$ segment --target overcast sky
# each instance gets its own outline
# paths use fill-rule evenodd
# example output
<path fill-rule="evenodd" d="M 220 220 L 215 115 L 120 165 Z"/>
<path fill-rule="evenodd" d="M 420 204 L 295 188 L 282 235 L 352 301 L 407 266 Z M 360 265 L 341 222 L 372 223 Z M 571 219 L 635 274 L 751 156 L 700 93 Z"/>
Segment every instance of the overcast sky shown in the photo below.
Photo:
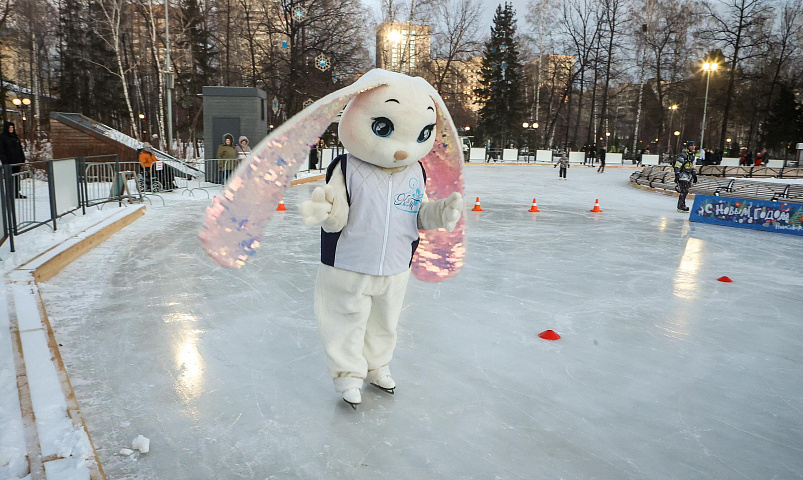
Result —
<path fill-rule="evenodd" d="M 493 22 L 493 17 L 497 6 L 504 3 L 504 0 L 483 0 L 482 2 L 484 9 L 483 24 L 483 30 L 484 34 L 490 33 L 490 27 Z M 528 0 L 508 0 L 513 6 L 516 12 L 517 24 L 520 31 L 525 28 L 524 21 Z M 374 18 L 380 18 L 380 0 L 363 0 L 364 3 L 371 8 Z"/>

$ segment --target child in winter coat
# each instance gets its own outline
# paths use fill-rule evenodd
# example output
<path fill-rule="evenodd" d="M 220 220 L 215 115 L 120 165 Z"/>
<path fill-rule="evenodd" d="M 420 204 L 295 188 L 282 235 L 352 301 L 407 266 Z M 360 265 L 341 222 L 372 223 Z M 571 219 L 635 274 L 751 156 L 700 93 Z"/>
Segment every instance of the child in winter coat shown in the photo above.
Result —
<path fill-rule="evenodd" d="M 559 174 L 559 178 L 566 179 L 567 168 L 569 168 L 569 161 L 565 153 L 562 153 L 560 158 L 557 163 L 552 167 L 554 168 L 560 166 Z"/>

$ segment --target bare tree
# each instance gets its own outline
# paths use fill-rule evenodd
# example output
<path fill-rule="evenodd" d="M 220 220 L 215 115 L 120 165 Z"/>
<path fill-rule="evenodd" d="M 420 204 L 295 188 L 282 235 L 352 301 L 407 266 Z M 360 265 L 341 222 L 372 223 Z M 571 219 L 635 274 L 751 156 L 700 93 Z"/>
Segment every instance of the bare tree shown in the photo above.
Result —
<path fill-rule="evenodd" d="M 139 130 L 136 123 L 126 76 L 134 67 L 135 63 L 129 64 L 125 61 L 123 20 L 128 4 L 125 0 L 103 0 L 98 3 L 103 16 L 102 21 L 103 32 L 101 36 L 113 53 L 115 58 L 116 65 L 112 67 L 105 65 L 100 65 L 119 78 L 122 87 L 122 91 L 129 117 L 131 129 L 136 137 L 139 138 Z"/>
<path fill-rule="evenodd" d="M 605 67 L 604 80 L 602 92 L 602 103 L 600 111 L 600 121 L 597 128 L 597 138 L 602 138 L 603 129 L 607 130 L 609 115 L 608 111 L 609 93 L 612 77 L 612 66 L 614 62 L 615 48 L 616 42 L 623 35 L 619 28 L 623 20 L 623 15 L 624 5 L 623 0 L 602 0 L 601 5 L 602 19 L 605 26 L 603 33 L 607 44 L 603 52 L 605 61 Z"/>
<path fill-rule="evenodd" d="M 3 68 L 3 57 L 0 53 L 0 107 L 2 110 L 0 117 L 4 122 L 7 116 L 6 109 L 6 95 L 7 89 L 5 82 Z M 0 31 L 4 30 L 8 19 L 12 4 L 11 5 L 11 0 L 5 0 L 2 5 L 2 14 L 0 14 Z M 2 42 L 1 38 L 0 42 Z"/>
<path fill-rule="evenodd" d="M 722 47 L 723 52 L 730 57 L 728 76 L 728 84 L 723 115 L 723 120 L 718 148 L 724 148 L 738 70 L 741 62 L 761 53 L 761 48 L 767 41 L 767 36 L 764 28 L 772 12 L 772 7 L 768 0 L 716 0 L 706 5 L 711 21 L 702 32 L 702 37 L 711 39 L 719 43 Z"/>
<path fill-rule="evenodd" d="M 567 52 L 571 52 L 575 58 L 575 68 L 570 79 L 570 87 L 576 84 L 579 90 L 578 106 L 574 129 L 573 141 L 577 143 L 584 105 L 584 96 L 587 72 L 591 68 L 594 57 L 594 51 L 600 35 L 600 27 L 598 7 L 596 2 L 592 0 L 568 0 L 563 6 L 559 24 L 560 32 Z M 593 117 L 593 107 L 591 115 Z"/>
<path fill-rule="evenodd" d="M 770 40 L 768 56 L 774 65 L 768 91 L 766 105 L 766 111 L 770 110 L 773 93 L 778 84 L 784 69 L 799 50 L 801 39 L 803 35 L 803 0 L 787 0 L 782 9 L 778 31 L 773 34 Z"/>
<path fill-rule="evenodd" d="M 482 10 L 482 4 L 480 0 L 437 0 L 432 7 L 434 23 L 433 41 L 432 50 L 436 61 L 431 63 L 431 67 L 436 90 L 443 95 L 447 79 L 456 77 L 457 71 L 454 67 L 454 62 L 460 60 L 466 60 L 477 53 L 481 46 L 479 39 L 480 21 Z"/>
<path fill-rule="evenodd" d="M 537 51 L 535 73 L 534 98 L 534 120 L 537 124 L 540 119 L 541 88 L 543 67 L 543 61 L 545 53 L 552 53 L 555 47 L 554 36 L 554 20 L 560 16 L 560 8 L 558 4 L 555 0 L 531 0 L 528 7 L 526 18 L 530 26 L 531 34 L 534 38 L 537 45 Z M 554 78 L 552 83 L 554 86 Z"/>
<path fill-rule="evenodd" d="M 665 139 L 671 138 L 670 126 L 667 121 L 667 114 L 669 105 L 666 99 L 670 89 L 680 80 L 686 66 L 686 62 L 689 52 L 687 41 L 694 16 L 692 3 L 685 0 L 664 0 L 653 5 L 654 12 L 658 20 L 651 22 L 643 35 L 643 40 L 647 48 L 647 55 L 649 68 L 655 75 L 654 91 L 657 97 L 659 107 L 657 111 L 659 130 Z M 659 152 L 664 144 L 662 140 L 659 144 Z"/>
<path fill-rule="evenodd" d="M 153 69 L 156 71 L 156 92 L 158 101 L 157 104 L 158 113 L 157 118 L 157 126 L 159 133 L 159 137 L 162 141 L 166 141 L 165 130 L 165 112 L 164 105 L 165 91 L 162 79 L 158 51 L 158 46 L 161 40 L 158 34 L 157 23 L 156 18 L 157 14 L 154 9 L 154 0 L 140 0 L 140 11 L 147 23 L 148 29 L 150 50 Z"/>

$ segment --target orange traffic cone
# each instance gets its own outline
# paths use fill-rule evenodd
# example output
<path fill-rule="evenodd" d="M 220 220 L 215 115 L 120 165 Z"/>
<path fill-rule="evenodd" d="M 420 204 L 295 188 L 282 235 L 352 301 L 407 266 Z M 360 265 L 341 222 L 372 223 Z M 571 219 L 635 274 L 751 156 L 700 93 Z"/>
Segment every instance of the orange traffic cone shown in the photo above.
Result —
<path fill-rule="evenodd" d="M 602 210 L 600 208 L 598 199 L 596 199 L 594 207 L 589 211 L 592 212 L 600 212 L 601 214 Z"/>
<path fill-rule="evenodd" d="M 537 206 L 537 203 L 535 198 L 533 198 L 533 200 L 531 208 L 530 207 L 529 212 L 531 212 L 535 213 L 540 212 L 540 211 Z"/>
<path fill-rule="evenodd" d="M 276 211 L 285 211 L 287 210 L 285 204 L 283 200 L 283 197 L 280 197 L 280 201 L 276 209 Z"/>
<path fill-rule="evenodd" d="M 481 209 L 480 201 L 479 197 L 476 197 L 475 205 L 472 211 L 483 211 L 482 207 Z"/>

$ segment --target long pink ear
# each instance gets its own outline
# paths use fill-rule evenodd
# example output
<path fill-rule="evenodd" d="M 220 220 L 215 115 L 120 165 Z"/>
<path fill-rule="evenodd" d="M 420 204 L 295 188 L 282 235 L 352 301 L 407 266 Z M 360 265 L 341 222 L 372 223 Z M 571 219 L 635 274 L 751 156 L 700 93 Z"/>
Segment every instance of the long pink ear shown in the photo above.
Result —
<path fill-rule="evenodd" d="M 388 79 L 370 72 L 353 84 L 326 96 L 287 121 L 252 149 L 252 156 L 241 163 L 221 195 L 213 199 L 212 207 L 208 207 L 199 236 L 204 248 L 216 263 L 227 268 L 241 268 L 259 247 L 263 229 L 272 216 L 283 193 L 290 184 L 301 163 L 307 161 L 310 146 L 326 129 L 350 100 L 361 93 L 386 84 Z"/>
<path fill-rule="evenodd" d="M 463 193 L 463 163 L 462 146 L 453 121 L 442 99 L 433 89 L 430 94 L 436 104 L 437 113 L 436 130 L 436 138 L 431 152 L 421 160 L 427 174 L 426 192 L 430 201 L 448 197 L 453 192 Z M 452 233 L 442 229 L 431 231 L 419 231 L 419 245 L 412 263 L 412 273 L 417 279 L 428 282 L 440 282 L 455 276 L 463 265 L 466 252 L 464 214 L 460 219 Z"/>

